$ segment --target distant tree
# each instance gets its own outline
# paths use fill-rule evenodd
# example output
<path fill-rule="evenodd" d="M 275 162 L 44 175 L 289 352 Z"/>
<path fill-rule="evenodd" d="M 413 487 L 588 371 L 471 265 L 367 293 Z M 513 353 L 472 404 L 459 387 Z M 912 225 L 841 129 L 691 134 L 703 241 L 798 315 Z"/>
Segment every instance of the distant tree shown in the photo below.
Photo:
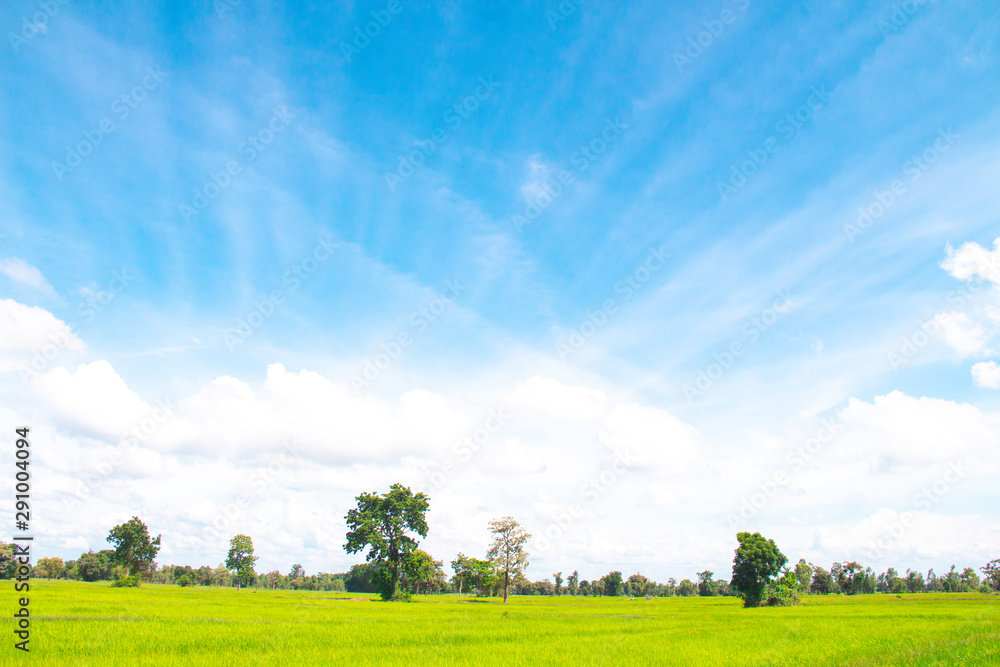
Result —
<path fill-rule="evenodd" d="M 288 576 L 291 579 L 304 578 L 306 574 L 305 570 L 301 564 L 293 564 Z"/>
<path fill-rule="evenodd" d="M 623 591 L 623 581 L 621 572 L 616 570 L 611 572 L 603 577 L 601 579 L 603 595 L 610 596 L 620 596 Z"/>
<path fill-rule="evenodd" d="M 534 582 L 532 586 L 533 590 L 533 594 L 547 596 L 553 596 L 555 593 L 554 588 L 554 584 L 547 579 Z"/>
<path fill-rule="evenodd" d="M 989 562 L 983 567 L 979 569 L 984 575 L 983 579 L 990 587 L 993 591 L 1000 591 L 1000 559 L 994 559 Z"/>
<path fill-rule="evenodd" d="M 581 580 L 579 586 L 579 595 L 587 596 L 592 594 L 590 581 L 586 580 Z"/>
<path fill-rule="evenodd" d="M 526 532 L 516 520 L 509 516 L 489 521 L 490 530 L 493 535 L 493 541 L 486 557 L 494 563 L 501 578 L 501 583 L 503 590 L 504 604 L 508 602 L 508 593 L 512 577 L 519 573 L 523 573 L 529 564 L 528 557 L 525 546 L 531 535 Z"/>
<path fill-rule="evenodd" d="M 161 536 L 151 539 L 146 525 L 137 517 L 132 517 L 129 521 L 110 530 L 107 541 L 115 547 L 113 562 L 127 568 L 129 576 L 142 577 L 146 576 L 152 571 L 154 560 L 160 549 Z"/>
<path fill-rule="evenodd" d="M 555 582 L 554 589 L 554 595 L 558 596 L 562 594 L 562 582 L 563 584 L 562 571 L 555 573 L 554 572 L 553 577 Z"/>
<path fill-rule="evenodd" d="M 907 570 L 907 576 L 905 580 L 907 590 L 911 593 L 923 592 L 925 589 L 925 584 L 922 573 L 908 569 Z"/>
<path fill-rule="evenodd" d="M 442 577 L 444 573 L 440 569 L 444 562 L 435 561 L 431 555 L 425 551 L 416 549 L 408 554 L 406 563 L 404 568 L 405 580 L 412 585 L 414 594 L 420 594 L 420 590 L 423 586 L 425 594 L 431 588 L 435 587 L 434 585 L 438 578 L 438 572 Z"/>
<path fill-rule="evenodd" d="M 685 578 L 676 586 L 676 595 L 684 597 L 695 596 L 698 592 L 698 588 L 696 584 L 690 580 Z"/>
<path fill-rule="evenodd" d="M 980 586 L 980 580 L 974 569 L 970 567 L 965 567 L 960 576 L 961 581 L 967 591 L 976 591 Z"/>
<path fill-rule="evenodd" d="M 475 588 L 479 597 L 492 596 L 502 581 L 501 575 L 493 561 L 467 558 L 465 564 L 465 578 L 470 587 Z"/>
<path fill-rule="evenodd" d="M 345 589 L 350 592 L 371 593 L 378 591 L 375 580 L 378 567 L 371 563 L 354 564 L 344 578 Z"/>
<path fill-rule="evenodd" d="M 379 566 L 374 576 L 382 599 L 387 601 L 397 599 L 397 590 L 410 553 L 416 549 L 418 544 L 408 533 L 426 537 L 428 529 L 425 516 L 429 506 L 429 498 L 423 493 L 413 494 L 410 489 L 399 484 L 393 484 L 387 494 L 364 493 L 356 497 L 357 509 L 351 509 L 346 517 L 348 529 L 346 551 L 351 554 L 368 549 L 367 560 Z"/>
<path fill-rule="evenodd" d="M 763 537 L 760 533 L 741 532 L 736 535 L 739 545 L 735 551 L 732 584 L 743 598 L 745 607 L 755 607 L 761 604 L 767 586 L 779 573 L 788 560 L 780 551 L 774 541 Z"/>
<path fill-rule="evenodd" d="M 41 578 L 52 579 L 60 578 L 65 573 L 65 567 L 61 558 L 40 558 L 37 562 L 34 568 L 33 576 Z"/>
<path fill-rule="evenodd" d="M 829 594 L 834 591 L 835 582 L 830 572 L 819 566 L 813 566 L 812 582 L 808 591 L 813 594 Z"/>
<path fill-rule="evenodd" d="M 811 583 L 813 567 L 806 563 L 805 559 L 800 559 L 795 567 L 795 571 L 798 582 L 798 587 L 801 592 L 809 592 Z"/>
<path fill-rule="evenodd" d="M 460 551 L 455 560 L 451 561 L 450 564 L 455 574 L 453 581 L 457 582 L 458 594 L 462 594 L 465 576 L 467 573 L 467 564 L 468 558 Z"/>
<path fill-rule="evenodd" d="M 572 574 L 567 578 L 567 588 L 569 595 L 574 596 L 578 594 L 579 588 L 579 576 L 578 571 L 574 570 Z"/>
<path fill-rule="evenodd" d="M 0 579 L 13 579 L 16 574 L 17 563 L 13 556 L 13 545 L 0 541 Z"/>
<path fill-rule="evenodd" d="M 902 578 L 899 577 L 898 572 L 891 567 L 877 577 L 877 590 L 884 593 L 902 593 L 905 589 L 905 584 Z"/>
<path fill-rule="evenodd" d="M 942 579 L 937 576 L 932 568 L 928 571 L 925 589 L 928 592 L 944 592 L 944 583 Z"/>
<path fill-rule="evenodd" d="M 718 594 L 717 589 L 713 581 L 714 572 L 706 570 L 701 572 L 697 573 L 698 583 L 698 594 L 701 596 L 713 596 Z"/>
<path fill-rule="evenodd" d="M 626 582 L 629 593 L 634 596 L 644 596 L 650 593 L 655 584 L 642 574 L 637 573 L 630 576 Z"/>
<path fill-rule="evenodd" d="M 252 540 L 248 535 L 240 534 L 231 538 L 230 547 L 225 564 L 227 568 L 235 573 L 238 591 L 240 590 L 242 585 L 250 585 L 255 581 L 256 575 L 254 568 L 257 558 L 254 554 Z"/>

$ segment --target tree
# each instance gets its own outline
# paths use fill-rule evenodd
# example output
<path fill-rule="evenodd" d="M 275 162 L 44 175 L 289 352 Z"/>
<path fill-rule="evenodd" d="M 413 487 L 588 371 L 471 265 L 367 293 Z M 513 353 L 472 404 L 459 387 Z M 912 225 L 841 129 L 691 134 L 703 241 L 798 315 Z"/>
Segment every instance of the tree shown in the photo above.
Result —
<path fill-rule="evenodd" d="M 12 579 L 16 576 L 17 563 L 13 556 L 13 545 L 0 541 L 0 579 Z"/>
<path fill-rule="evenodd" d="M 562 582 L 563 584 L 562 571 L 553 574 L 555 583 L 554 588 L 554 594 L 559 597 L 562 593 Z"/>
<path fill-rule="evenodd" d="M 923 592 L 925 587 L 923 576 L 921 572 L 907 569 L 907 576 L 905 580 L 907 590 L 911 593 Z"/>
<path fill-rule="evenodd" d="M 761 604 L 767 586 L 775 576 L 779 574 L 788 560 L 780 551 L 774 541 L 763 537 L 760 533 L 741 532 L 736 535 L 739 545 L 735 551 L 732 584 L 744 601 L 744 607 L 755 607 Z"/>
<path fill-rule="evenodd" d="M 697 573 L 698 581 L 698 594 L 701 596 L 713 596 L 718 594 L 717 589 L 713 581 L 714 572 L 707 570 Z"/>
<path fill-rule="evenodd" d="M 980 585 L 980 580 L 974 569 L 966 566 L 960 576 L 961 581 L 967 591 L 977 591 Z"/>
<path fill-rule="evenodd" d="M 808 591 L 813 594 L 830 594 L 834 589 L 835 583 L 830 572 L 819 566 L 813 566 L 813 571 L 812 582 Z"/>
<path fill-rule="evenodd" d="M 698 591 L 698 586 L 688 579 L 683 579 L 677 586 L 676 591 L 677 595 L 686 597 L 696 595 Z"/>
<path fill-rule="evenodd" d="M 508 592 L 512 578 L 518 574 L 523 574 L 525 568 L 529 565 L 528 556 L 524 546 L 531 537 L 516 520 L 509 516 L 499 519 L 491 520 L 489 524 L 490 530 L 493 535 L 493 542 L 487 554 L 487 558 L 495 564 L 499 573 L 502 577 L 504 603 L 508 603 Z"/>
<path fill-rule="evenodd" d="M 574 570 L 572 574 L 567 578 L 567 588 L 569 595 L 574 596 L 578 594 L 579 588 L 579 576 L 578 571 Z"/>
<path fill-rule="evenodd" d="M 348 530 L 345 550 L 350 554 L 369 549 L 366 560 L 379 566 L 374 576 L 381 598 L 386 601 L 397 599 L 397 590 L 409 556 L 416 548 L 418 543 L 406 533 L 412 532 L 422 537 L 426 537 L 428 529 L 425 516 L 429 505 L 429 498 L 423 493 L 413 494 L 410 489 L 397 483 L 392 485 L 387 494 L 364 493 L 356 497 L 358 505 L 356 509 L 351 509 L 346 516 Z"/>
<path fill-rule="evenodd" d="M 403 569 L 407 580 L 412 583 L 414 588 L 413 593 L 419 595 L 421 585 L 429 586 L 434 582 L 440 567 L 443 563 L 440 561 L 435 561 L 431 555 L 421 549 L 416 549 L 407 555 L 407 561 Z"/>
<path fill-rule="evenodd" d="M 110 530 L 107 541 L 115 547 L 113 558 L 113 562 L 126 568 L 130 576 L 137 577 L 145 576 L 152 570 L 153 562 L 160 548 L 161 536 L 158 535 L 155 539 L 150 539 L 147 527 L 138 517 L 132 517 L 129 521 Z"/>
<path fill-rule="evenodd" d="M 252 540 L 248 535 L 240 534 L 232 537 L 226 563 L 226 567 L 230 570 L 235 572 L 238 590 L 245 584 L 252 584 L 256 577 L 254 568 L 257 558 L 254 554 Z"/>
<path fill-rule="evenodd" d="M 468 558 L 460 551 L 455 560 L 451 561 L 450 564 L 455 574 L 453 581 L 457 581 L 458 587 L 458 594 L 461 595 L 462 593 L 465 576 L 468 571 Z"/>
<path fill-rule="evenodd" d="M 601 578 L 601 582 L 603 590 L 603 595 L 612 596 L 618 596 L 622 594 L 623 582 L 622 573 L 619 571 L 613 571 Z"/>
<path fill-rule="evenodd" d="M 801 559 L 795 566 L 795 571 L 798 582 L 798 587 L 801 592 L 805 592 L 809 591 L 813 568 L 812 566 L 806 563 L 805 559 Z"/>
<path fill-rule="evenodd" d="M 33 576 L 41 578 L 54 579 L 60 578 L 65 573 L 65 567 L 61 558 L 40 558 L 35 566 Z"/>
<path fill-rule="evenodd" d="M 990 561 L 987 565 L 980 569 L 984 576 L 984 581 L 989 584 L 990 588 L 995 591 L 1000 591 L 1000 559 L 995 559 Z"/>

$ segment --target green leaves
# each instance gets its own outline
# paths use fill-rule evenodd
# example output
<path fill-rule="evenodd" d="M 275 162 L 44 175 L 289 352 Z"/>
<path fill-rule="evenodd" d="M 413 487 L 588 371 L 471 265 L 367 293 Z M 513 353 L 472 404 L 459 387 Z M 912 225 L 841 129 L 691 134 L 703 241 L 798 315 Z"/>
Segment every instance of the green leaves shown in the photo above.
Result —
<path fill-rule="evenodd" d="M 113 562 L 126 567 L 131 575 L 136 576 L 144 574 L 149 571 L 160 548 L 161 535 L 151 540 L 146 525 L 137 517 L 133 517 L 127 522 L 115 527 L 110 531 L 107 541 L 115 547 L 113 558 Z"/>
<path fill-rule="evenodd" d="M 416 549 L 418 542 L 407 533 L 413 533 L 425 538 L 428 530 L 425 515 L 429 507 L 429 498 L 423 493 L 413 494 L 410 489 L 397 483 L 392 485 L 387 494 L 365 493 L 357 496 L 357 508 L 349 510 L 346 518 L 348 530 L 344 549 L 351 554 L 368 549 L 366 559 L 379 565 L 378 587 L 384 601 L 395 597 L 401 571 L 408 557 Z"/>
<path fill-rule="evenodd" d="M 736 535 L 739 545 L 735 551 L 732 584 L 739 592 L 744 601 L 745 608 L 759 606 L 764 596 L 768 584 L 781 570 L 787 562 L 787 558 L 782 554 L 773 540 L 766 539 L 759 533 L 740 532 Z"/>

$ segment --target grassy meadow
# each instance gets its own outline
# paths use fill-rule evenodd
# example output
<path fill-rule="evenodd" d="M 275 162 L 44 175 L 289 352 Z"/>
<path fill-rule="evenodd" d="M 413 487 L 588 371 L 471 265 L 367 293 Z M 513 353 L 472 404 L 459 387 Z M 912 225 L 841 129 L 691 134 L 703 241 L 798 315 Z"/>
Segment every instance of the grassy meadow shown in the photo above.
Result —
<path fill-rule="evenodd" d="M 225 665 L 429 664 L 508 665 L 567 664 L 708 665 L 1000 665 L 1000 596 L 975 593 L 807 597 L 799 607 L 744 610 L 735 598 L 668 598 L 646 599 L 565 597 L 513 597 L 506 606 L 500 600 L 450 596 L 417 597 L 413 603 L 381 603 L 361 594 L 298 591 L 264 591 L 147 585 L 137 589 L 113 589 L 107 582 L 32 581 L 31 657 L 13 649 L 12 618 L 13 592 L 7 598 L 0 664 L 72 665 Z"/>

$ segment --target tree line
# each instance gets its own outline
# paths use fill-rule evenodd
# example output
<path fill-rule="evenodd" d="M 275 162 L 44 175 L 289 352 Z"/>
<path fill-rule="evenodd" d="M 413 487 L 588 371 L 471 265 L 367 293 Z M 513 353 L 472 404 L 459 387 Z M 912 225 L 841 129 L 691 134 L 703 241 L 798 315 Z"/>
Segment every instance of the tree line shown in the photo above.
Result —
<path fill-rule="evenodd" d="M 489 521 L 492 542 L 482 559 L 460 553 L 449 564 L 454 575 L 448 576 L 441 561 L 420 548 L 416 537 L 426 538 L 429 497 L 396 483 L 385 493 L 364 493 L 356 497 L 357 507 L 348 511 L 345 550 L 349 553 L 365 553 L 366 562 L 352 566 L 348 572 L 307 574 L 301 564 L 294 564 L 286 575 L 276 570 L 258 574 L 251 536 L 234 535 L 226 560 L 216 567 L 158 566 L 154 560 L 160 548 L 160 536 L 151 537 L 145 524 L 137 516 L 110 530 L 107 540 L 115 548 L 84 553 L 77 559 L 39 558 L 31 574 L 39 578 L 113 582 L 117 586 L 138 586 L 140 581 L 183 586 L 210 586 L 368 593 L 379 593 L 383 600 L 403 600 L 414 594 L 456 593 L 508 599 L 509 595 L 631 596 L 654 597 L 679 596 L 741 596 L 746 606 L 795 604 L 801 594 L 845 594 L 1000 591 L 1000 558 L 981 567 L 982 579 L 971 566 L 939 575 L 907 569 L 904 577 L 891 567 L 879 574 L 855 561 L 836 562 L 828 569 L 801 559 L 792 567 L 774 542 L 756 533 L 738 533 L 731 580 L 717 579 L 709 569 L 697 573 L 696 580 L 671 578 L 661 584 L 637 572 L 625 579 L 619 569 L 592 580 L 581 580 L 578 569 L 564 577 L 562 571 L 533 582 L 524 575 L 529 563 L 526 546 L 531 536 L 512 516 Z M 0 579 L 14 578 L 15 564 L 11 546 L 0 542 Z"/>

